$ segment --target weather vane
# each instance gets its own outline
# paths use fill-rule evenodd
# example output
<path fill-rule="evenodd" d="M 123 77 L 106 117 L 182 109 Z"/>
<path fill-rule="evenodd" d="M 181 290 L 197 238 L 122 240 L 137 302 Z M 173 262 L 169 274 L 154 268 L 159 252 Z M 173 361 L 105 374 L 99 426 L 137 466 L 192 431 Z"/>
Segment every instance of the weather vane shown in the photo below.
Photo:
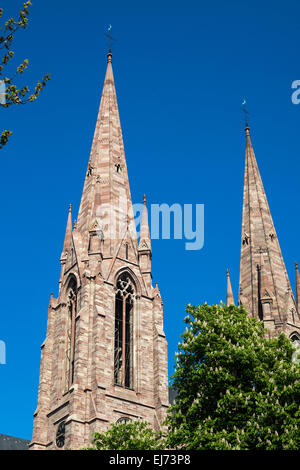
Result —
<path fill-rule="evenodd" d="M 244 99 L 242 103 L 242 109 L 244 113 L 245 117 L 245 124 L 247 128 L 248 125 L 248 118 L 249 112 L 247 111 L 246 104 L 246 100 Z"/>
<path fill-rule="evenodd" d="M 108 28 L 108 33 L 103 34 L 108 38 L 109 42 L 109 52 L 111 52 L 111 47 L 112 41 L 116 41 L 116 39 L 111 36 L 110 32 L 112 28 L 112 27 L 111 23 Z"/>

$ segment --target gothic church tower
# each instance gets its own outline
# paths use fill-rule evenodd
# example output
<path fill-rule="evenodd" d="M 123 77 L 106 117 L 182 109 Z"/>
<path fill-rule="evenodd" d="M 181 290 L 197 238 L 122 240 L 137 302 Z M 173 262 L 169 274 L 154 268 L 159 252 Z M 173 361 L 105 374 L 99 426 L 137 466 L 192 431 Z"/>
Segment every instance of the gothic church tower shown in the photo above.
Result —
<path fill-rule="evenodd" d="M 255 317 L 261 319 L 272 336 L 283 332 L 293 340 L 300 340 L 300 311 L 299 307 L 300 293 L 300 282 L 299 273 L 297 268 L 297 303 L 295 301 L 274 225 L 261 178 L 251 141 L 249 128 L 246 124 L 246 151 L 244 185 L 241 247 L 239 293 L 239 304 L 244 305 L 248 312 Z"/>
<path fill-rule="evenodd" d="M 156 431 L 161 427 L 168 404 L 167 344 L 163 328 L 163 311 L 161 295 L 157 285 L 152 288 L 151 259 L 152 255 L 146 201 L 144 197 L 141 225 L 140 240 L 138 244 L 134 218 L 112 67 L 112 55 L 110 51 L 107 56 L 108 62 L 98 117 L 77 221 L 72 229 L 72 218 L 70 206 L 61 260 L 61 272 L 58 298 L 50 297 L 46 338 L 41 347 L 41 358 L 38 403 L 35 413 L 31 449 L 78 449 L 90 444 L 92 432 L 106 430 L 110 423 L 127 420 L 148 420 Z"/>

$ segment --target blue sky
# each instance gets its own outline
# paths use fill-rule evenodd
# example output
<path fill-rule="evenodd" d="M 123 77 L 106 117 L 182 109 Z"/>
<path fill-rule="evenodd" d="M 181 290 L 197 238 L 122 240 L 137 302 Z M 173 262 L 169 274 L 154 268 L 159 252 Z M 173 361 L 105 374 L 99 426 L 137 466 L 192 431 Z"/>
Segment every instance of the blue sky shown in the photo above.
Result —
<path fill-rule="evenodd" d="M 114 47 L 113 64 L 133 202 L 141 202 L 145 192 L 149 203 L 205 204 L 205 245 L 201 251 L 185 251 L 185 240 L 153 240 L 153 281 L 158 281 L 164 301 L 165 330 L 169 346 L 170 374 L 173 370 L 174 354 L 183 329 L 186 304 L 215 303 L 226 298 L 226 267 L 230 269 L 234 293 L 237 300 L 245 142 L 241 101 L 247 98 L 253 144 L 291 282 L 294 287 L 294 260 L 300 261 L 299 242 L 299 129 L 300 107 L 291 103 L 291 83 L 300 78 L 299 47 L 299 24 L 300 4 L 296 1 L 187 1 L 134 2 L 89 0 L 82 2 L 71 0 L 44 2 L 35 0 L 33 5 L 29 29 L 18 34 L 15 42 L 16 64 L 29 57 L 31 68 L 23 77 L 27 84 L 50 72 L 53 79 L 36 103 L 1 112 L 1 128 L 10 128 L 15 132 L 8 146 L 0 151 L 1 257 L 1 300 L 0 337 L 7 345 L 7 365 L 0 365 L 0 433 L 31 439 L 32 415 L 36 407 L 41 343 L 45 336 L 47 309 L 50 292 L 57 293 L 62 246 L 69 202 L 77 215 L 105 72 L 107 43 L 103 34 L 110 23 L 117 41 Z M 21 2 L 13 0 L 2 0 L 1 5 L 8 15 L 15 15 Z"/>

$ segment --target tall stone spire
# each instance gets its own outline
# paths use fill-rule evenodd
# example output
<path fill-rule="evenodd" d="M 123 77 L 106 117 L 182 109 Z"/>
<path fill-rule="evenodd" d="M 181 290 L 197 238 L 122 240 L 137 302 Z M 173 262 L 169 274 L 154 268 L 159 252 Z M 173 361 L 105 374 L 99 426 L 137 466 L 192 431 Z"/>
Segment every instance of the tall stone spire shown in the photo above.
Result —
<path fill-rule="evenodd" d="M 293 323 L 295 308 L 295 303 L 286 269 L 272 218 L 251 141 L 249 128 L 246 124 L 246 150 L 244 184 L 242 227 L 240 269 L 239 296 L 239 303 L 244 305 L 250 314 L 268 323 L 268 328 L 276 332 L 285 330 L 288 322 Z M 268 314 L 264 310 L 267 303 L 270 310 Z"/>
<path fill-rule="evenodd" d="M 230 274 L 228 268 L 227 270 L 227 289 L 226 300 L 226 304 L 227 306 L 232 305 L 234 305 L 234 300 L 231 283 L 230 278 Z"/>
<path fill-rule="evenodd" d="M 107 66 L 100 106 L 83 190 L 77 223 L 77 227 L 83 238 L 84 244 L 88 246 L 89 230 L 96 229 L 103 232 L 104 242 L 104 257 L 113 256 L 121 241 L 124 237 L 128 229 L 134 241 L 135 249 L 137 249 L 136 231 L 133 219 L 133 214 L 122 133 L 118 108 L 116 91 L 112 66 L 112 55 L 110 51 L 107 55 Z"/>

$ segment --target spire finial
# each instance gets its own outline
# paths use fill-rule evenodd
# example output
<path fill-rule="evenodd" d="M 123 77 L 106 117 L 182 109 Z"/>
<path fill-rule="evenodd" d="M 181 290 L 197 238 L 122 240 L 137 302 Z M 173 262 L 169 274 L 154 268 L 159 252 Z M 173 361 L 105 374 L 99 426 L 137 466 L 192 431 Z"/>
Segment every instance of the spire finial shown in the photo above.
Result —
<path fill-rule="evenodd" d="M 103 34 L 108 38 L 108 50 L 107 59 L 108 63 L 111 63 L 112 61 L 112 54 L 111 47 L 112 41 L 113 41 L 117 40 L 111 36 L 110 32 L 112 28 L 112 27 L 111 23 L 108 28 L 108 33 Z"/>
<path fill-rule="evenodd" d="M 107 63 L 112 63 L 112 53 L 110 49 L 107 55 Z"/>
<path fill-rule="evenodd" d="M 146 204 L 146 194 L 144 194 L 143 203 L 145 206 Z"/>
<path fill-rule="evenodd" d="M 242 109 L 244 113 L 245 123 L 245 127 L 246 135 L 249 135 L 249 130 L 250 130 L 248 122 L 248 117 L 249 113 L 246 107 L 246 100 L 244 99 L 242 103 Z"/>
<path fill-rule="evenodd" d="M 72 204 L 69 204 L 69 212 L 73 211 L 72 210 Z"/>

